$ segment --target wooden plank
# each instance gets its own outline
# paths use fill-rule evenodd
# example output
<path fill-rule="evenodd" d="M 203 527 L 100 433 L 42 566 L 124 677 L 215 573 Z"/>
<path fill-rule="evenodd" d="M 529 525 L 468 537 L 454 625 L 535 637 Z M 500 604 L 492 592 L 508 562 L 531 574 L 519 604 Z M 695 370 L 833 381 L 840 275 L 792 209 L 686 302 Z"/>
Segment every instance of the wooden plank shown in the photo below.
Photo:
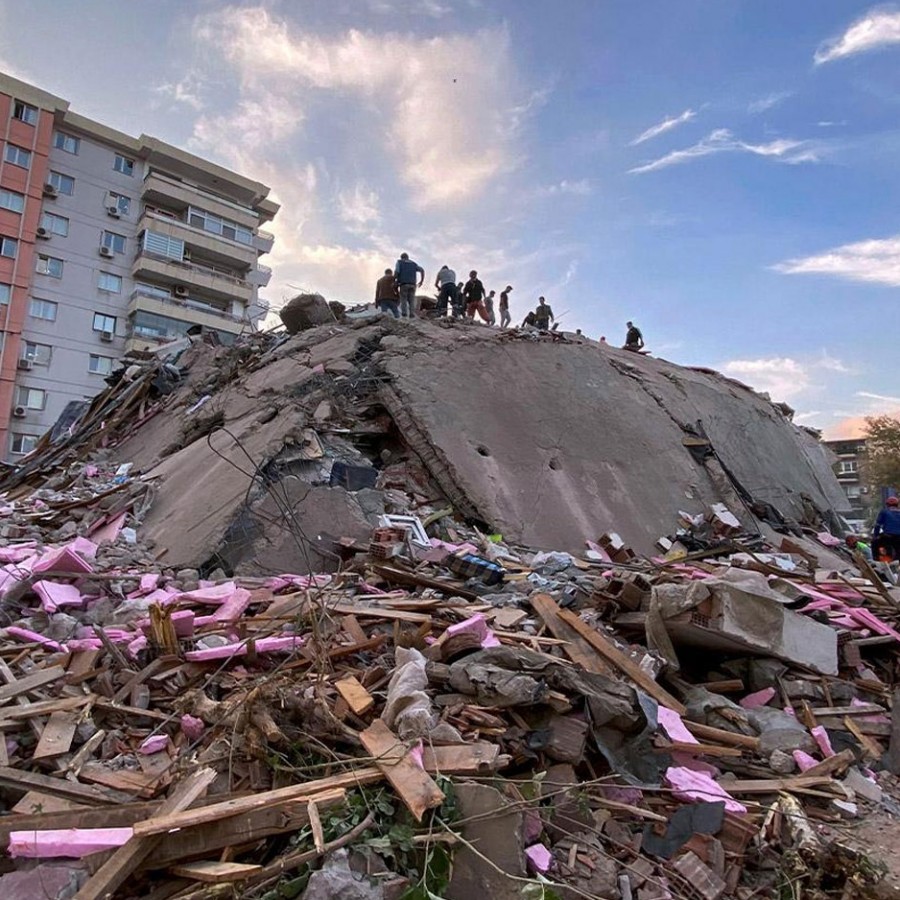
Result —
<path fill-rule="evenodd" d="M 811 767 L 803 772 L 803 777 L 830 776 L 853 764 L 855 760 L 854 754 L 852 750 L 848 749 L 838 753 Z"/>
<path fill-rule="evenodd" d="M 813 708 L 811 711 L 813 715 L 827 717 L 840 717 L 862 715 L 875 715 L 879 714 L 883 715 L 887 712 L 883 707 L 877 704 L 867 703 L 861 703 L 855 706 Z"/>
<path fill-rule="evenodd" d="M 158 782 L 158 776 L 147 775 L 142 771 L 128 770 L 124 769 L 113 770 L 98 762 L 89 762 L 82 766 L 80 776 L 83 780 L 117 790 L 132 796 L 139 796 L 145 799 L 152 799 L 157 790 Z"/>
<path fill-rule="evenodd" d="M 343 616 L 341 622 L 343 630 L 352 638 L 355 643 L 362 643 L 366 641 L 368 636 L 355 616 L 351 614 Z"/>
<path fill-rule="evenodd" d="M 20 720 L 78 709 L 92 702 L 94 698 L 90 695 L 75 697 L 67 697 L 44 701 L 38 701 L 0 710 L 0 728 L 18 727 L 22 724 Z"/>
<path fill-rule="evenodd" d="M 172 867 L 171 871 L 174 875 L 203 883 L 216 884 L 239 882 L 262 870 L 262 865 L 231 862 L 206 861 L 180 865 Z"/>
<path fill-rule="evenodd" d="M 479 742 L 471 744 L 438 746 L 425 746 L 423 753 L 423 762 L 426 772 L 445 775 L 488 774 L 496 771 L 499 765 L 499 745 L 488 742 Z"/>
<path fill-rule="evenodd" d="M 341 696 L 356 715 L 360 716 L 371 710 L 375 703 L 375 699 L 353 675 L 342 678 L 336 682 L 335 686 Z"/>
<path fill-rule="evenodd" d="M 291 800 L 302 800 L 314 797 L 322 807 L 329 792 L 377 783 L 384 777 L 380 770 L 374 766 L 364 768 L 323 779 L 223 801 L 218 803 L 165 816 L 157 816 L 135 825 L 135 835 L 162 833 L 178 828 L 185 828 L 215 821 L 228 816 L 237 816 L 257 809 Z"/>
<path fill-rule="evenodd" d="M 67 668 L 68 678 L 70 682 L 74 679 L 82 679 L 92 673 L 99 658 L 103 652 L 101 649 L 92 650 L 78 651 L 73 654 L 71 659 Z"/>
<path fill-rule="evenodd" d="M 756 751 L 760 749 L 760 739 L 757 737 L 735 733 L 703 724 L 685 720 L 685 724 L 689 731 L 698 739 L 728 746 L 741 747 Z"/>
<path fill-rule="evenodd" d="M 881 605 L 896 609 L 898 605 L 873 567 L 859 551 L 855 551 L 853 555 L 854 562 L 859 570 L 871 583 L 877 591 L 878 597 L 872 599 L 877 599 Z"/>
<path fill-rule="evenodd" d="M 639 665 L 617 648 L 602 634 L 589 626 L 573 613 L 567 610 L 560 610 L 560 617 L 583 637 L 594 649 L 626 675 L 657 702 L 683 715 L 686 713 L 686 707 L 642 670 Z"/>
<path fill-rule="evenodd" d="M 532 607 L 555 637 L 566 642 L 561 647 L 571 661 L 588 671 L 597 674 L 610 675 L 612 671 L 610 666 L 597 656 L 592 647 L 573 629 L 560 619 L 560 609 L 552 598 L 545 594 L 537 594 L 529 599 Z"/>
<path fill-rule="evenodd" d="M 66 670 L 61 666 L 52 666 L 32 673 L 22 678 L 16 679 L 0 688 L 0 703 L 4 703 L 21 695 L 40 688 L 59 680 L 66 676 Z"/>
<path fill-rule="evenodd" d="M 75 735 L 79 720 L 78 714 L 71 712 L 60 711 L 52 713 L 42 733 L 41 738 L 32 756 L 32 760 L 42 760 L 55 758 L 68 753 Z"/>
<path fill-rule="evenodd" d="M 369 728 L 360 733 L 360 740 L 379 768 L 417 821 L 421 821 L 426 810 L 442 805 L 445 796 L 436 783 L 412 758 L 407 747 L 388 727 L 381 719 L 376 719 Z"/>
<path fill-rule="evenodd" d="M 845 716 L 844 723 L 846 728 L 856 739 L 859 743 L 865 755 L 876 760 L 880 760 L 884 752 L 882 746 L 871 737 L 865 734 L 851 718 Z"/>
<path fill-rule="evenodd" d="M 20 791 L 24 793 L 30 790 L 61 797 L 94 806 L 99 805 L 111 805 L 133 800 L 131 795 L 109 790 L 101 789 L 42 774 L 24 771 L 8 767 L 0 767 L 0 787 Z"/>
<path fill-rule="evenodd" d="M 161 840 L 155 835 L 141 837 L 134 836 L 114 853 L 75 895 L 75 900 L 105 900 L 114 896 L 118 889 Z M 184 810 L 203 795 L 216 777 L 216 771 L 210 768 L 202 768 L 192 773 L 176 787 L 171 797 L 164 801 L 160 808 L 160 816 L 168 816 Z"/>
<path fill-rule="evenodd" d="M 669 752 L 676 752 L 715 757 L 740 757 L 744 754 L 741 748 L 733 747 L 725 747 L 700 743 L 696 744 L 688 742 L 668 741 L 658 745 L 660 749 Z"/>
<path fill-rule="evenodd" d="M 789 791 L 810 788 L 831 783 L 833 779 L 829 776 L 811 776 L 805 775 L 781 778 L 752 780 L 726 780 L 722 785 L 730 794 L 776 793 L 782 791 Z"/>

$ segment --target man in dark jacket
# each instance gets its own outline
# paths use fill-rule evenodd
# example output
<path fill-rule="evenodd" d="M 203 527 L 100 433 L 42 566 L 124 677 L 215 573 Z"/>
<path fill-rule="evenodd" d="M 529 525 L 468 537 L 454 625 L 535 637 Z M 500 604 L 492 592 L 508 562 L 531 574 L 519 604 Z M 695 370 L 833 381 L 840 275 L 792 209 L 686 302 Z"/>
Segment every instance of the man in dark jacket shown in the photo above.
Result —
<path fill-rule="evenodd" d="M 399 318 L 399 295 L 395 278 L 392 270 L 388 268 L 384 270 L 384 275 L 376 282 L 375 304 L 378 309 L 386 313 L 390 312 L 395 318 Z"/>
<path fill-rule="evenodd" d="M 400 256 L 395 265 L 394 272 L 398 287 L 401 317 L 412 317 L 417 314 L 416 303 L 416 287 L 421 287 L 424 282 L 425 273 L 423 268 L 409 258 L 408 254 L 404 252 Z"/>
<path fill-rule="evenodd" d="M 900 501 L 895 495 L 887 498 L 884 508 L 880 511 L 872 530 L 875 559 L 887 554 L 895 561 L 900 560 Z"/>
<path fill-rule="evenodd" d="M 490 319 L 484 305 L 485 289 L 483 284 L 477 276 L 477 271 L 471 270 L 469 280 L 466 284 L 463 291 L 466 301 L 466 317 L 473 320 L 476 311 L 486 323 Z"/>
<path fill-rule="evenodd" d="M 630 350 L 634 352 L 640 352 L 644 346 L 644 340 L 641 331 L 631 321 L 627 322 L 627 331 L 624 349 Z"/>
<path fill-rule="evenodd" d="M 545 331 L 549 330 L 551 320 L 555 323 L 555 318 L 551 307 L 546 302 L 545 298 L 542 295 L 539 299 L 539 303 L 535 310 L 535 324 L 538 329 Z"/>

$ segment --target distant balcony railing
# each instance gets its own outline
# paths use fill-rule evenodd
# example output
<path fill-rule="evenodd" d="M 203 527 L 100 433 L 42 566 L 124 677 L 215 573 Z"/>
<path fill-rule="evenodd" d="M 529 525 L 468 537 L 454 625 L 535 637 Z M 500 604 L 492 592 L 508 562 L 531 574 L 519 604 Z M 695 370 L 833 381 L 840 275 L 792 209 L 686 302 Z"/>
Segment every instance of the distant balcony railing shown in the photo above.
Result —
<path fill-rule="evenodd" d="M 132 302 L 141 297 L 175 308 L 183 310 L 190 310 L 215 316 L 233 322 L 245 322 L 244 317 L 236 316 L 200 301 L 190 298 L 163 297 L 156 293 L 137 288 L 132 293 L 130 297 Z"/>
<path fill-rule="evenodd" d="M 262 229 L 258 229 L 256 233 L 258 237 L 259 237 L 267 241 L 274 241 L 275 237 L 273 233 Z"/>
<path fill-rule="evenodd" d="M 236 276 L 227 270 L 217 267 L 212 264 L 203 264 L 181 260 L 151 251 L 144 248 L 139 248 L 138 257 L 142 256 L 158 260 L 188 271 L 221 279 L 244 288 L 252 287 L 246 280 Z"/>
<path fill-rule="evenodd" d="M 194 225 L 177 215 L 169 215 L 153 210 L 145 209 L 142 216 L 167 224 L 175 224 L 197 235 L 211 239 L 224 242 L 230 246 L 241 248 L 252 253 L 254 249 L 252 242 L 239 241 Z"/>

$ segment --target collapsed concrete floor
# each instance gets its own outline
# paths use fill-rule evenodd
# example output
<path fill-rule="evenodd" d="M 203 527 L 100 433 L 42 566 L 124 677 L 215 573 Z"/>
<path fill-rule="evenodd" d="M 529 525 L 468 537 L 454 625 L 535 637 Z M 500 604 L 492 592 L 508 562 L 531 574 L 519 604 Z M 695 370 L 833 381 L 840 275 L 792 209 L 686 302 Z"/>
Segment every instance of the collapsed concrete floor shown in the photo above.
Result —
<path fill-rule="evenodd" d="M 161 409 L 112 450 L 116 459 L 144 472 L 155 493 L 141 532 L 163 552 L 167 566 L 223 567 L 229 571 L 322 571 L 336 565 L 333 538 L 365 538 L 379 513 L 433 512 L 449 507 L 468 520 L 517 544 L 577 552 L 603 532 L 615 531 L 639 553 L 650 553 L 681 511 L 696 514 L 719 500 L 727 503 L 748 530 L 757 530 L 758 518 L 813 526 L 831 522 L 847 505 L 822 446 L 765 397 L 711 370 L 690 369 L 578 338 L 529 335 L 449 322 L 408 321 L 381 318 L 349 326 L 323 325 L 289 338 L 257 338 L 252 345 L 234 349 L 195 344 L 177 362 L 186 376 Z M 392 500 L 392 485 L 418 498 L 416 509 L 400 508 Z"/>
<path fill-rule="evenodd" d="M 351 492 L 332 484 L 333 461 L 377 468 L 382 487 L 389 483 L 394 459 L 412 461 L 425 503 L 446 498 L 459 512 L 514 541 L 540 547 L 580 550 L 585 539 L 613 529 L 640 552 L 649 552 L 680 509 L 695 513 L 716 501 L 770 504 L 785 519 L 804 522 L 846 503 L 819 444 L 768 401 L 723 376 L 595 345 L 518 338 L 475 327 L 385 321 L 354 327 L 322 326 L 290 339 L 273 350 L 242 363 L 230 349 L 193 348 L 187 382 L 158 415 L 115 451 L 118 459 L 143 469 L 158 486 L 144 532 L 165 549 L 171 565 L 198 565 L 216 557 L 238 571 L 245 561 L 256 569 L 319 570 L 331 549 L 326 538 L 366 534 L 373 514 L 383 511 L 383 493 Z"/>

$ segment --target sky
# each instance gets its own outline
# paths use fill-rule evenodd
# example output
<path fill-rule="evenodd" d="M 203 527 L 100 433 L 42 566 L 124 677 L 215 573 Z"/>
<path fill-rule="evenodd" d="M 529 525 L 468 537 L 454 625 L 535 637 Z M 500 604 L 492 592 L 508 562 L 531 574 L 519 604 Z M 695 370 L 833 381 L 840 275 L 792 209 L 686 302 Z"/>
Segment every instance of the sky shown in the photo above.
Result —
<path fill-rule="evenodd" d="M 264 182 L 283 206 L 275 221 L 274 277 L 263 295 L 275 308 L 302 289 L 350 304 L 372 300 L 375 280 L 405 250 L 425 268 L 428 286 L 443 263 L 463 274 L 476 268 L 489 290 L 513 285 L 511 313 L 519 321 L 543 294 L 566 330 L 623 342 L 626 319 L 638 323 L 653 354 L 681 364 L 716 368 L 796 408 L 795 421 L 837 437 L 858 434 L 865 415 L 900 413 L 900 6 L 841 0 L 555 0 L 258 0 L 248 3 L 201 0 L 0 0 L 0 69 L 69 99 L 73 110 L 130 133 L 155 135 Z"/>

